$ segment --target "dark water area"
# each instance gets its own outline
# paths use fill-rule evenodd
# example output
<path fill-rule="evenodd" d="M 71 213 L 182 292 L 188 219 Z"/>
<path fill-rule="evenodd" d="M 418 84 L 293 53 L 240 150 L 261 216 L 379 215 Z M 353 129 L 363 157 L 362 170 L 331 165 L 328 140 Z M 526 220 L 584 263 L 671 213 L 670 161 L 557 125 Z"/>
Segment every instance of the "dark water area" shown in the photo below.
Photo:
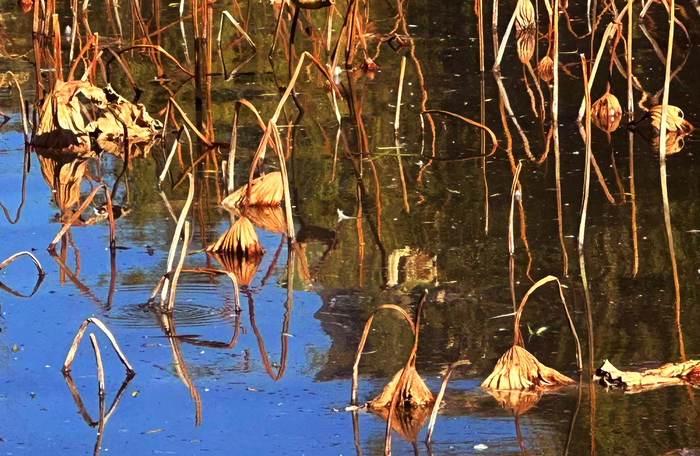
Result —
<path fill-rule="evenodd" d="M 169 122 L 166 137 L 145 148 L 134 147 L 126 164 L 123 149 L 71 156 L 41 156 L 30 147 L 26 157 L 19 92 L 8 75 L 0 88 L 0 110 L 10 118 L 0 129 L 0 201 L 7 210 L 0 218 L 0 261 L 20 251 L 32 251 L 47 273 L 37 287 L 37 271 L 27 256 L 0 270 L 0 455 L 264 454 L 335 455 L 383 454 L 386 422 L 379 414 L 349 409 L 354 358 L 367 318 L 382 304 L 396 304 L 411 314 L 427 289 L 415 367 L 435 395 L 450 363 L 470 360 L 450 378 L 430 446 L 424 443 L 428 414 L 420 415 L 393 436 L 393 454 L 537 454 L 660 455 L 682 449 L 700 452 L 700 408 L 694 387 L 677 385 L 629 395 L 594 383 L 591 374 L 607 360 L 623 371 L 700 358 L 700 188 L 697 135 L 685 136 L 665 158 L 670 224 L 665 220 L 659 147 L 648 119 L 631 130 L 622 126 L 609 134 L 593 126 L 591 149 L 602 178 L 592 171 L 583 256 L 577 250 L 587 149 L 576 119 L 584 92 L 580 54 L 597 53 L 606 28 L 627 2 L 593 4 L 599 17 L 591 45 L 585 2 L 571 2 L 560 16 L 559 122 L 561 229 L 551 124 L 552 87 L 521 64 L 512 33 L 499 70 L 493 74 L 492 3 L 484 4 L 485 73 L 480 72 L 479 30 L 473 3 L 424 0 L 358 3 L 363 39 L 378 69 L 369 73 L 358 68 L 365 59 L 359 39 L 353 70 L 346 70 L 344 43 L 332 73 L 339 89 L 340 128 L 328 84 L 313 65 L 304 64 L 295 87 L 297 105 L 288 99 L 277 122 L 285 150 L 297 242 L 290 244 L 280 228 L 255 228 L 265 255 L 237 271 L 241 310 L 227 275 L 182 272 L 170 315 L 147 303 L 168 266 L 168 252 L 188 194 L 190 154 L 195 158 L 194 199 L 188 219 L 192 235 L 185 268 L 226 268 L 204 250 L 231 227 L 230 213 L 220 205 L 228 191 L 224 180 L 236 100 L 248 99 L 268 122 L 289 82 L 289 16 L 286 10 L 273 58 L 268 59 L 280 6 L 277 1 L 209 3 L 211 29 L 192 23 L 192 5 L 185 3 L 181 29 L 178 4 L 91 2 L 79 21 L 74 56 L 86 42 L 86 24 L 99 35 L 102 63 L 95 66 L 98 87 L 110 82 L 117 92 L 132 101 L 135 93 L 124 70 L 109 53 L 151 40 L 172 55 L 189 72 L 202 74 L 200 85 L 163 55 L 144 48 L 119 53 L 141 93 L 138 100 L 154 118 L 164 121 L 170 95 L 216 147 L 211 150 L 190 130 L 159 188 L 158 181 L 178 129 Z M 574 379 L 574 384 L 536 396 L 533 407 L 515 414 L 479 386 L 514 341 L 513 310 L 534 282 L 550 274 L 560 278 L 582 349 L 583 371 L 578 371 L 575 346 L 554 284 L 535 291 L 520 320 L 526 348 L 542 363 Z M 31 8 L 27 14 L 12 0 L 0 4 L 0 65 L 17 76 L 32 119 L 38 97 L 37 80 L 48 90 L 56 69 L 45 59 L 37 77 Z M 652 4 L 643 19 L 635 2 L 632 39 L 635 105 L 661 105 L 669 18 L 662 3 Z M 389 312 L 376 316 L 359 367 L 359 401 L 374 399 L 407 361 L 414 338 L 404 321 Z M 675 15 L 689 33 L 676 26 L 673 52 L 670 103 L 681 108 L 689 122 L 700 126 L 697 64 L 700 16 L 691 1 L 678 2 Z M 83 226 L 73 226 L 50 253 L 47 249 L 67 218 L 102 180 L 125 213 L 114 222 L 118 249 L 110 253 L 110 225 L 96 210 L 107 202 L 102 191 L 82 215 Z M 234 187 L 245 184 L 264 131 L 245 106 L 239 114 Z M 330 63 L 325 46 L 327 9 L 303 11 L 295 40 L 295 65 L 304 50 Z M 90 316 L 101 320 L 112 332 L 137 375 L 129 379 L 104 334 L 91 325 L 79 347 L 68 380 L 60 371 L 78 327 Z M 595 102 L 609 88 L 626 108 L 627 80 L 614 64 L 609 78 L 610 53 L 606 48 L 590 95 Z M 71 4 L 56 4 L 64 75 L 70 70 Z M 106 381 L 102 423 L 90 331 L 96 334 L 102 354 Z M 514 256 L 509 265 L 509 223 L 513 170 L 522 162 L 520 198 L 514 202 Z M 492 156 L 489 134 L 447 115 L 421 116 L 421 110 L 446 110 L 479 122 L 487 125 L 500 145 Z M 212 45 L 212 65 L 195 70 L 195 33 L 205 33 Z M 541 1 L 533 68 L 547 53 L 547 11 Z M 406 62 L 398 136 L 393 132 L 402 57 Z M 257 47 L 256 53 L 226 18 L 217 44 L 223 10 L 235 17 Z M 503 37 L 516 2 L 499 4 L 499 43 Z M 336 2 L 331 50 L 343 25 L 347 3 Z M 268 172 L 280 169 L 270 147 L 262 168 Z M 621 42 L 615 52 L 625 70 L 625 45 Z M 396 46 L 395 31 L 408 46 Z"/>

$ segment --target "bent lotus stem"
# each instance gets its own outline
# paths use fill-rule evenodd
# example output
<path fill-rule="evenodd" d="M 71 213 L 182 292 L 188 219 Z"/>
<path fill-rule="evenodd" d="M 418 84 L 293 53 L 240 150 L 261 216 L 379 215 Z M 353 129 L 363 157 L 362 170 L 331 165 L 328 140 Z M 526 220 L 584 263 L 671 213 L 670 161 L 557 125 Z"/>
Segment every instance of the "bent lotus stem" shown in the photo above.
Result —
<path fill-rule="evenodd" d="M 356 354 L 353 366 L 353 372 L 351 392 L 351 405 L 357 405 L 359 365 L 362 354 L 374 317 L 382 310 L 392 310 L 397 312 L 403 316 L 405 320 L 409 325 L 413 333 L 415 333 L 415 326 L 411 318 L 403 308 L 392 304 L 381 305 L 376 309 L 375 309 L 366 322 Z"/>
<path fill-rule="evenodd" d="M 579 338 L 578 337 L 565 300 L 561 283 L 558 278 L 550 275 L 545 277 L 534 284 L 532 286 L 525 294 L 515 315 L 514 328 L 514 345 L 521 345 L 522 338 L 519 326 L 524 307 L 531 294 L 541 286 L 553 281 L 557 283 L 560 296 L 562 303 L 576 347 L 577 367 L 579 371 L 582 370 L 582 358 Z"/>
<path fill-rule="evenodd" d="M 447 384 L 453 372 L 457 367 L 469 365 L 472 363 L 467 360 L 461 360 L 450 365 L 444 378 L 441 387 L 434 404 L 432 410 L 428 427 L 426 434 L 426 438 L 425 442 L 429 445 L 433 433 L 437 416 L 443 396 L 445 392 Z"/>
<path fill-rule="evenodd" d="M 126 357 L 121 350 L 112 332 L 97 318 L 87 318 L 81 325 L 72 343 L 62 368 L 62 372 L 65 374 L 70 372 L 72 363 L 81 340 L 88 325 L 91 323 L 98 327 L 107 337 L 121 362 L 124 366 L 126 370 L 127 376 L 134 376 L 135 372 L 129 363 Z"/>
<path fill-rule="evenodd" d="M 41 265 L 38 259 L 30 252 L 26 251 L 22 251 L 12 255 L 1 263 L 0 264 L 0 271 L 13 262 L 17 259 L 23 256 L 29 256 L 32 260 L 37 270 L 38 274 L 42 277 L 46 275 L 46 274 Z"/>

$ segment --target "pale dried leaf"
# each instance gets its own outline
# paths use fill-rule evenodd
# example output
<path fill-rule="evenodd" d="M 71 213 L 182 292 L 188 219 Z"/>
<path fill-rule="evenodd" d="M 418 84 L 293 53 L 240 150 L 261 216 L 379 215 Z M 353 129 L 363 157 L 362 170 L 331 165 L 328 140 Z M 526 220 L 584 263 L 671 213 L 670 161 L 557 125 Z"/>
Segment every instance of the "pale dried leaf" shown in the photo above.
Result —
<path fill-rule="evenodd" d="M 542 364 L 530 353 L 525 348 L 518 346 L 512 346 L 499 360 L 490 376 L 481 385 L 483 389 L 504 390 L 521 390 L 556 387 L 575 382 L 573 380 L 561 374 L 557 371 Z"/>

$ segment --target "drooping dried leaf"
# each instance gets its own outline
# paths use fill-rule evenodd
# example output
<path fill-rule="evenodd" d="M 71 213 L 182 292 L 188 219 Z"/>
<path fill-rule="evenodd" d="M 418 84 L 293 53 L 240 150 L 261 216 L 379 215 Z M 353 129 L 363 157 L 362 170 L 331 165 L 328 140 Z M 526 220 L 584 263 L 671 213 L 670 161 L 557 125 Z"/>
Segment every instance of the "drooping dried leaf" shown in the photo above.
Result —
<path fill-rule="evenodd" d="M 148 155 L 150 151 L 157 141 L 157 136 L 152 136 L 147 138 L 141 138 L 137 137 L 133 138 L 129 138 L 129 164 L 131 167 L 133 159 L 144 157 Z M 117 137 L 113 139 L 108 139 L 101 135 L 97 139 L 97 144 L 101 150 L 110 154 L 124 158 L 125 149 L 123 136 Z"/>
<path fill-rule="evenodd" d="M 688 384 L 695 386 L 700 386 L 700 360 L 694 360 L 681 363 L 672 363 L 666 364 L 656 369 L 649 369 L 639 372 L 628 372 L 620 371 L 607 360 L 606 360 L 602 366 L 596 370 L 596 378 L 603 386 L 614 388 L 619 388 L 627 392 L 633 393 L 646 391 L 666 386 Z"/>
<path fill-rule="evenodd" d="M 249 286 L 252 282 L 262 260 L 262 255 L 255 255 L 247 257 L 241 256 L 235 253 L 218 253 L 208 252 L 221 265 L 223 269 L 234 274 L 240 286 Z"/>
<path fill-rule="evenodd" d="M 274 233 L 283 234 L 281 233 L 286 233 L 287 229 L 284 212 L 280 206 L 250 206 L 246 214 L 247 217 L 255 227 Z M 236 216 L 242 216 L 242 208 L 233 206 L 230 210 Z"/>
<path fill-rule="evenodd" d="M 679 132 L 668 132 L 666 136 L 666 154 L 669 155 L 674 154 L 679 152 L 683 149 L 685 145 L 684 141 L 685 133 Z M 658 151 L 660 147 L 660 135 L 656 134 L 652 139 L 652 145 L 654 149 Z"/>
<path fill-rule="evenodd" d="M 483 389 L 504 390 L 528 390 L 526 389 L 557 387 L 575 382 L 574 381 L 555 370 L 542 364 L 530 353 L 524 348 L 516 345 L 507 351 L 499 360 L 490 376 L 481 385 Z"/>
<path fill-rule="evenodd" d="M 533 390 L 494 390 L 490 389 L 486 390 L 492 397 L 498 401 L 501 406 L 515 416 L 524 414 L 534 406 L 541 398 L 544 393 L 543 388 L 537 388 Z"/>
<path fill-rule="evenodd" d="M 541 59 L 537 66 L 537 73 L 540 78 L 541 79 L 546 82 L 550 82 L 553 78 L 554 74 L 554 67 L 552 58 L 548 55 Z"/>
<path fill-rule="evenodd" d="M 240 217 L 231 227 L 229 230 L 220 237 L 216 243 L 208 247 L 206 251 L 217 253 L 226 253 L 237 254 L 245 256 L 251 256 L 262 255 L 262 250 L 253 226 L 249 220 L 245 217 Z"/>
<path fill-rule="evenodd" d="M 281 172 L 272 172 L 252 180 L 250 200 L 249 206 L 277 206 L 281 204 L 284 194 L 284 187 Z M 230 209 L 236 207 L 244 207 L 248 184 L 246 184 L 238 189 L 222 201 L 222 205 Z"/>
<path fill-rule="evenodd" d="M 515 17 L 516 31 L 520 31 L 529 29 L 533 29 L 535 26 L 535 10 L 530 0 L 518 0 L 516 7 Z"/>
<path fill-rule="evenodd" d="M 517 53 L 520 60 L 524 64 L 528 63 L 531 59 L 534 53 L 535 47 L 535 31 L 532 29 L 526 29 L 516 32 L 516 43 Z"/>
<path fill-rule="evenodd" d="M 144 140 L 152 137 L 162 126 L 160 122 L 154 119 L 148 114 L 144 105 L 140 104 L 135 105 L 122 97 L 113 90 L 111 86 L 108 86 L 103 90 L 105 98 L 108 102 L 102 114 L 99 118 L 88 125 L 89 131 L 98 131 L 99 135 L 98 140 L 109 141 L 114 141 L 124 136 L 124 126 L 126 126 L 130 140 L 135 141 L 138 139 Z"/>
<path fill-rule="evenodd" d="M 397 408 L 392 418 L 392 429 L 404 440 L 410 442 L 416 442 L 422 428 L 430 414 L 432 408 L 426 407 L 412 407 L 410 408 Z M 385 422 L 388 418 L 389 410 L 387 407 L 371 410 L 381 417 Z"/>
<path fill-rule="evenodd" d="M 619 126 L 622 115 L 622 109 L 617 97 L 609 92 L 607 92 L 591 106 L 591 122 L 597 127 L 604 131 L 609 132 L 616 130 Z"/>
<path fill-rule="evenodd" d="M 412 365 L 408 372 L 407 377 L 399 393 L 399 399 L 397 403 L 397 407 L 415 407 L 433 404 L 434 400 L 433 396 L 416 370 Z M 382 393 L 367 404 L 369 409 L 376 409 L 390 406 L 392 398 L 397 388 L 403 369 L 401 369 L 392 379 L 382 392 Z"/>
<path fill-rule="evenodd" d="M 92 131 L 85 124 L 78 95 L 84 96 L 99 107 L 104 107 L 107 101 L 103 91 L 86 81 L 75 81 L 65 82 L 57 80 L 52 91 L 46 98 L 40 110 L 40 120 L 33 143 L 36 148 L 44 148 L 62 151 L 79 153 L 89 151 L 91 143 L 88 134 Z"/>
<path fill-rule="evenodd" d="M 80 196 L 80 188 L 87 165 L 87 158 L 73 157 L 69 156 L 70 154 L 63 156 L 59 154 L 45 154 L 46 150 L 38 150 L 37 154 L 39 161 L 42 175 L 52 194 L 52 198 L 62 213 L 77 204 L 78 204 Z"/>
<path fill-rule="evenodd" d="M 690 132 L 695 128 L 689 122 L 684 119 L 684 114 L 682 110 L 676 106 L 668 105 L 667 107 L 666 130 L 672 132 Z M 657 131 L 661 129 L 661 120 L 663 108 L 661 104 L 650 108 L 649 113 L 652 125 Z"/>

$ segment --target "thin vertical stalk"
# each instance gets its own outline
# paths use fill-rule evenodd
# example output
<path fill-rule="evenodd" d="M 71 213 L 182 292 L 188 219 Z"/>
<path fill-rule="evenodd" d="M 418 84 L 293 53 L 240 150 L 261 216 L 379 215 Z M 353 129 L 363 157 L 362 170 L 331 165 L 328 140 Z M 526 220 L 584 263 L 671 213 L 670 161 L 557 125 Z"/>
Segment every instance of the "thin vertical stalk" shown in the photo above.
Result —
<path fill-rule="evenodd" d="M 591 145 L 591 105 L 590 92 L 585 55 L 580 53 L 582 67 L 585 91 L 585 103 L 586 107 L 585 122 L 585 149 L 586 147 L 585 158 L 584 185 L 583 193 L 584 191 L 581 217 L 578 236 L 578 242 L 579 250 L 583 250 L 587 212 L 589 197 L 590 177 L 591 159 L 592 154 Z"/>
<path fill-rule="evenodd" d="M 554 0 L 552 17 L 553 27 L 553 83 L 551 109 L 552 113 L 553 145 L 555 156 L 555 180 L 557 203 L 557 214 L 559 235 L 562 252 L 563 270 L 563 276 L 568 276 L 568 257 L 564 241 L 563 228 L 562 201 L 561 174 L 561 162 L 560 151 L 558 114 L 559 98 L 559 2 Z"/>

